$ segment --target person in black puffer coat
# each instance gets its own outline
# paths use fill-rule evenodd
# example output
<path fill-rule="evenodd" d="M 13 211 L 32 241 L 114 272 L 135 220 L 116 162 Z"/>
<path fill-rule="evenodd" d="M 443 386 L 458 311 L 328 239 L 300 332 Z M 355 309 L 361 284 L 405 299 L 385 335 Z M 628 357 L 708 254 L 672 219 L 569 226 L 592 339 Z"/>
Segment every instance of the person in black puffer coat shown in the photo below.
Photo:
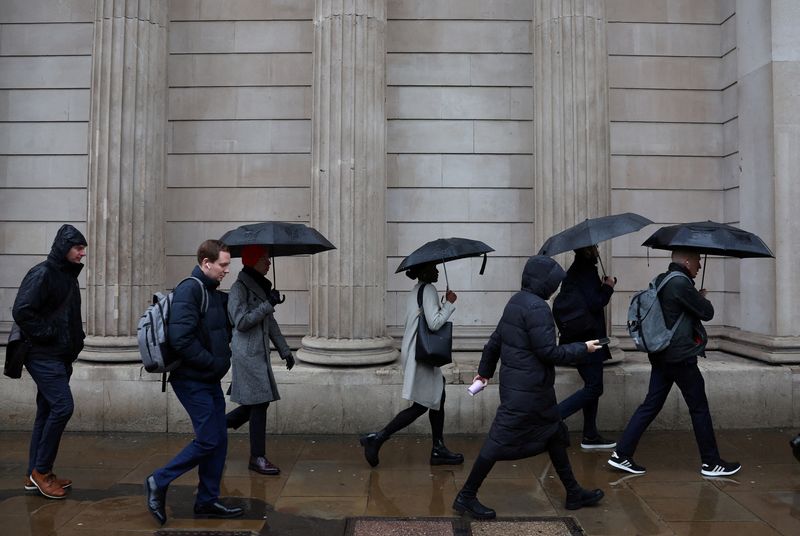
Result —
<path fill-rule="evenodd" d="M 229 273 L 230 255 L 227 247 L 219 240 L 207 240 L 198 247 L 197 257 L 198 265 L 192 270 L 192 280 L 185 280 L 174 289 L 169 321 L 168 339 L 171 347 L 181 359 L 181 365 L 171 373 L 169 380 L 174 392 L 191 419 L 196 438 L 163 467 L 153 472 L 145 481 L 148 510 L 162 526 L 166 521 L 165 501 L 168 485 L 184 473 L 198 466 L 199 483 L 194 506 L 195 515 L 201 517 L 228 518 L 240 516 L 243 512 L 242 507 L 229 507 L 219 502 L 220 486 L 227 450 L 227 435 L 224 397 L 220 382 L 230 367 L 230 330 L 227 318 L 227 294 L 216 290 L 223 278 Z M 203 312 L 203 296 L 207 297 L 207 309 Z"/>
<path fill-rule="evenodd" d="M 24 485 L 27 490 L 39 490 L 46 498 L 63 499 L 72 481 L 57 478 L 52 469 L 63 432 L 74 410 L 74 403 L 69 384 L 73 363 L 82 349 L 85 336 L 82 324 L 80 291 L 78 277 L 83 267 L 81 261 L 86 253 L 87 240 L 73 225 L 64 224 L 58 231 L 46 260 L 30 269 L 22 281 L 11 314 L 31 345 L 24 365 L 37 385 L 37 409 L 29 452 L 28 479 Z"/>
<path fill-rule="evenodd" d="M 591 358 L 589 354 L 599 349 L 598 340 L 556 346 L 554 319 L 546 300 L 554 293 L 565 276 L 564 270 L 550 257 L 534 256 L 528 259 L 522 277 L 522 289 L 510 299 L 503 312 L 500 322 L 484 348 L 476 379 L 485 380 L 493 376 L 499 359 L 501 363 L 499 387 L 501 402 L 486 440 L 467 480 L 454 501 L 453 509 L 483 519 L 495 518 L 495 511 L 480 504 L 476 492 L 496 461 L 526 458 L 547 451 L 558 475 L 567 491 L 566 508 L 576 509 L 596 503 L 605 495 L 598 489 L 591 491 L 581 488 L 574 477 L 566 451 L 569 441 L 567 429 L 560 418 L 554 388 L 555 364 L 580 364 Z"/>

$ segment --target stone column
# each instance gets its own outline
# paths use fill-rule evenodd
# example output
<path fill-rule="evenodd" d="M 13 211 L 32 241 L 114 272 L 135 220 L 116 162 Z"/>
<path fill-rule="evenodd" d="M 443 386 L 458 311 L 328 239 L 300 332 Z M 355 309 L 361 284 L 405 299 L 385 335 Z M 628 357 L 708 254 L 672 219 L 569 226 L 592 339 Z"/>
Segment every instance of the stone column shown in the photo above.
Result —
<path fill-rule="evenodd" d="M 303 338 L 298 358 L 305 362 L 327 365 L 362 365 L 392 362 L 398 354 L 386 332 L 384 305 L 386 282 L 385 223 L 385 56 L 386 0 L 315 0 L 315 29 L 312 128 L 312 224 L 337 246 L 337 250 L 312 256 L 310 308 L 310 334 Z"/>
<path fill-rule="evenodd" d="M 87 323 L 86 348 L 80 357 L 85 360 L 119 362 L 138 361 L 135 336 L 138 318 L 155 290 L 163 288 L 165 273 L 163 198 L 165 174 L 166 93 L 168 0 L 97 0 L 95 13 L 90 127 L 91 138 L 88 192 Z"/>

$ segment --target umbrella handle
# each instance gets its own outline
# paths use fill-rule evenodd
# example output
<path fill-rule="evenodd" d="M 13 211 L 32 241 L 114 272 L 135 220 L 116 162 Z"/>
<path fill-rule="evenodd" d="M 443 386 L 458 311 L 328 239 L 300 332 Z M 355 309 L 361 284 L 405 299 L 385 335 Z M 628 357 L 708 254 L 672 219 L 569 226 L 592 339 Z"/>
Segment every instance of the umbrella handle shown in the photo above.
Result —
<path fill-rule="evenodd" d="M 704 278 L 706 271 L 707 254 L 704 255 L 703 268 L 703 273 L 702 273 L 700 289 L 702 290 L 703 288 L 704 282 Z"/>
<path fill-rule="evenodd" d="M 479 275 L 484 275 L 484 273 L 487 261 L 487 255 L 488 254 L 484 253 L 481 267 L 479 271 Z"/>
<path fill-rule="evenodd" d="M 446 264 L 443 260 L 442 264 L 444 271 L 446 282 L 446 291 L 449 291 L 449 282 L 446 268 Z"/>
<path fill-rule="evenodd" d="M 598 260 L 600 264 L 604 279 L 607 275 L 602 261 L 602 259 L 598 252 Z"/>

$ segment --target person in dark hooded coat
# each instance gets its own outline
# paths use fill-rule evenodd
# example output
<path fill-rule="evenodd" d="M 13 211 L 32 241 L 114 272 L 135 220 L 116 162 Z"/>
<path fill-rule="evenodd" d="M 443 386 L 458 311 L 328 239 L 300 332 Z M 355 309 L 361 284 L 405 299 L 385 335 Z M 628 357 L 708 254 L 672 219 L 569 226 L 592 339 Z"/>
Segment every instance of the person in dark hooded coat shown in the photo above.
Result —
<path fill-rule="evenodd" d="M 29 460 L 25 490 L 37 490 L 47 498 L 62 499 L 72 482 L 67 479 L 59 479 L 52 471 L 62 435 L 73 412 L 74 403 L 69 384 L 73 364 L 83 347 L 85 335 L 82 324 L 80 291 L 78 277 L 83 267 L 81 261 L 86 253 L 87 241 L 81 232 L 71 225 L 65 224 L 58 230 L 47 259 L 30 269 L 22 281 L 12 309 L 12 316 L 31 345 L 24 365 L 37 385 L 37 406 L 29 452 Z"/>
<path fill-rule="evenodd" d="M 575 480 L 566 451 L 569 441 L 567 429 L 560 418 L 554 389 L 555 365 L 572 365 L 586 362 L 599 347 L 596 340 L 557 346 L 553 316 L 546 301 L 555 291 L 565 276 L 564 270 L 550 257 L 534 256 L 528 259 L 522 275 L 522 289 L 511 297 L 503 312 L 500 322 L 484 348 L 476 379 L 486 380 L 493 377 L 498 361 L 501 361 L 499 388 L 501 402 L 490 430 L 468 478 L 454 501 L 453 509 L 483 519 L 495 518 L 495 511 L 478 502 L 477 491 L 496 461 L 526 458 L 547 451 L 567 492 L 566 509 L 576 509 L 596 503 L 605 495 L 601 490 L 586 491 Z"/>

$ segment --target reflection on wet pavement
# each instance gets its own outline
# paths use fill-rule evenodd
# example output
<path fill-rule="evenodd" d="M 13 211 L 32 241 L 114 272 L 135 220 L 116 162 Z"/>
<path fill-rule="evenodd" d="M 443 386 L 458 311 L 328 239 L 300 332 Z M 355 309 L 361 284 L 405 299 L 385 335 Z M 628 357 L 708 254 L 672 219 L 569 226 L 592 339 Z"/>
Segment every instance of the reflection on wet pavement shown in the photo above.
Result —
<path fill-rule="evenodd" d="M 717 431 L 721 452 L 729 459 L 742 461 L 743 471 L 730 478 L 702 478 L 692 432 L 647 432 L 634 458 L 647 468 L 647 474 L 636 476 L 611 470 L 605 463 L 610 452 L 585 452 L 573 445 L 569 452 L 577 480 L 585 487 L 601 487 L 607 495 L 598 506 L 575 511 L 564 510 L 564 492 L 546 456 L 498 464 L 480 489 L 481 502 L 496 509 L 500 520 L 519 517 L 573 517 L 588 535 L 800 535 L 800 466 L 791 455 L 787 441 L 794 435 L 791 430 Z M 431 467 L 428 463 L 430 443 L 424 436 L 396 436 L 381 450 L 381 465 L 370 470 L 355 436 L 300 437 L 296 436 L 271 436 L 268 441 L 269 458 L 282 468 L 281 476 L 261 476 L 247 470 L 247 434 L 232 434 L 222 488 L 225 502 L 245 507 L 245 517 L 231 520 L 194 520 L 192 509 L 197 472 L 185 474 L 170 487 L 167 500 L 168 522 L 165 529 L 244 531 L 265 535 L 344 535 L 349 518 L 441 518 L 458 521 L 450 505 L 467 474 L 484 438 L 478 436 L 449 436 L 448 444 L 468 457 L 465 466 Z M 166 434 L 66 433 L 55 468 L 58 474 L 75 482 L 65 501 L 53 501 L 23 490 L 28 433 L 0 431 L 0 533 L 4 536 L 92 536 L 154 534 L 158 527 L 145 509 L 142 482 L 147 475 L 181 448 L 190 436 Z M 472 524 L 473 535 L 507 534 L 499 523 Z M 375 522 L 373 535 L 394 534 L 386 523 Z M 514 528 L 524 534 L 521 522 Z"/>

